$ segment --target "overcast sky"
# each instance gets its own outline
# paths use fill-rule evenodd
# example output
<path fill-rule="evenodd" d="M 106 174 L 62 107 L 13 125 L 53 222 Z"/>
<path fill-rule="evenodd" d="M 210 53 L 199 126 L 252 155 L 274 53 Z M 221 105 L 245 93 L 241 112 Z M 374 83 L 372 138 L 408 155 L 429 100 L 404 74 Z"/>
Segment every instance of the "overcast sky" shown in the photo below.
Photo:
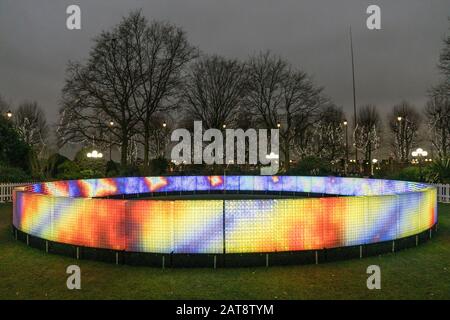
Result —
<path fill-rule="evenodd" d="M 141 8 L 149 19 L 168 20 L 182 27 L 187 31 L 190 41 L 206 53 L 214 53 L 232 57 L 245 58 L 254 53 L 268 49 L 284 57 L 297 67 L 311 73 L 317 83 L 325 87 L 325 93 L 349 113 L 352 109 L 351 68 L 348 29 L 352 25 L 354 42 L 358 104 L 375 103 L 385 115 L 390 106 L 405 99 L 422 108 L 426 98 L 426 90 L 439 79 L 436 67 L 443 37 L 449 33 L 450 0 L 392 0 L 386 1 L 334 0 L 156 0 L 139 1 L 99 0 L 68 1 L 46 0 L 0 0 L 0 94 L 15 106 L 23 100 L 36 100 L 44 109 L 50 122 L 57 121 L 58 103 L 65 76 L 65 66 L 68 60 L 79 60 L 87 57 L 94 36 L 116 24 L 131 10 Z M 82 12 L 82 30 L 66 30 L 66 7 L 71 4 L 80 5 Z M 366 26 L 366 9 L 371 3 L 381 6 L 381 30 L 368 30 Z"/>

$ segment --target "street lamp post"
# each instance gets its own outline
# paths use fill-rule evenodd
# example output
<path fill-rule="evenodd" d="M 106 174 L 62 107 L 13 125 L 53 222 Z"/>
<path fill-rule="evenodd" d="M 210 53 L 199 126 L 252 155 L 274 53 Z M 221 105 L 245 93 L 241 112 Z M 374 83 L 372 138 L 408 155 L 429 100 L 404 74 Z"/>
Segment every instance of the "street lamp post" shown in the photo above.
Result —
<path fill-rule="evenodd" d="M 417 148 L 416 150 L 412 152 L 412 156 L 417 159 L 419 166 L 419 171 L 420 179 L 422 182 L 422 157 L 426 157 L 428 154 L 429 153 L 421 148 Z"/>
<path fill-rule="evenodd" d="M 109 161 L 112 161 L 112 129 L 114 125 L 114 123 L 115 122 L 111 121 L 109 123 L 110 130 L 109 137 Z"/>
<path fill-rule="evenodd" d="M 223 152 L 222 156 L 222 160 L 224 164 L 225 162 L 226 156 L 225 152 Z M 228 125 L 224 124 L 222 126 L 223 131 L 226 132 L 226 128 L 227 126 Z M 226 134 L 224 138 L 225 146 L 226 144 Z M 227 169 L 224 169 L 224 173 L 225 171 Z M 226 166 L 228 165 L 227 163 Z M 225 173 L 224 174 L 225 176 Z"/>
<path fill-rule="evenodd" d="M 12 110 L 8 110 L 6 114 L 7 118 L 10 119 L 11 119 L 13 115 L 11 111 Z"/>
<path fill-rule="evenodd" d="M 371 176 L 374 176 L 374 167 L 378 162 L 378 160 L 376 159 L 372 159 L 371 172 Z"/>
<path fill-rule="evenodd" d="M 347 170 L 349 159 L 348 139 L 348 124 L 347 120 L 344 120 L 343 124 L 345 128 L 345 137 L 346 143 L 345 141 L 346 149 L 346 158 L 344 168 L 344 172 L 346 176 L 347 174 Z"/>
<path fill-rule="evenodd" d="M 408 121 L 407 117 L 398 116 L 397 118 L 399 129 L 398 135 L 399 137 L 400 157 L 401 162 L 407 162 L 408 160 L 408 156 L 407 135 Z"/>
<path fill-rule="evenodd" d="M 159 141 L 160 139 L 158 138 L 158 150 L 157 150 L 159 155 L 164 155 L 165 153 L 165 145 L 167 142 L 167 123 L 164 121 L 162 124 L 162 141 Z M 159 135 L 156 136 L 159 137 Z"/>
<path fill-rule="evenodd" d="M 399 127 L 399 141 L 400 155 L 400 159 L 403 163 L 405 161 L 404 156 L 404 144 L 403 146 L 404 140 L 404 129 L 402 124 L 402 120 L 405 120 L 400 116 L 398 116 L 397 119 Z"/>

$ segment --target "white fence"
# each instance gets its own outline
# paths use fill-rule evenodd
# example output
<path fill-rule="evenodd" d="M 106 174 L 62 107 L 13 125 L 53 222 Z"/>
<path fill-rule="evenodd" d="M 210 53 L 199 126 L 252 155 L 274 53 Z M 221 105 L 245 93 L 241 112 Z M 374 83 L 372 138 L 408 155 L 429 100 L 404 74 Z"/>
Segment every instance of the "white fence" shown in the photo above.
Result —
<path fill-rule="evenodd" d="M 0 203 L 9 202 L 13 201 L 12 200 L 12 192 L 13 188 L 20 186 L 27 185 L 34 183 L 35 182 L 27 182 L 25 183 L 0 183 Z M 449 203 L 450 203 L 450 184 L 434 184 L 434 186 L 436 186 L 438 190 L 437 194 L 438 202 Z"/>
<path fill-rule="evenodd" d="M 17 187 L 25 185 L 33 184 L 35 182 L 27 182 L 23 183 L 0 183 L 0 203 L 9 202 L 13 201 L 12 200 L 12 192 L 15 187 Z"/>
<path fill-rule="evenodd" d="M 437 194 L 438 202 L 449 203 L 450 203 L 450 184 L 434 184 L 434 186 L 436 186 L 438 190 Z"/>

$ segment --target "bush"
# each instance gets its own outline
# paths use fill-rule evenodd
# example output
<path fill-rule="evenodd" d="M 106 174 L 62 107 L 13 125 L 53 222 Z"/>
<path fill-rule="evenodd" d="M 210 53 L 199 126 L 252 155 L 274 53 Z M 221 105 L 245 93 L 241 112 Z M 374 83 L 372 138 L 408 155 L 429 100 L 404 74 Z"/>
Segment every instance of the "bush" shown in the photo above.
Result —
<path fill-rule="evenodd" d="M 444 159 L 437 159 L 428 166 L 425 171 L 425 178 L 428 183 L 450 183 L 450 159 L 446 158 L 448 159 L 442 158 Z"/>
<path fill-rule="evenodd" d="M 150 174 L 153 175 L 159 175 L 166 174 L 168 169 L 169 164 L 168 160 L 162 157 L 160 157 L 158 158 L 152 159 L 150 162 Z"/>
<path fill-rule="evenodd" d="M 92 151 L 91 147 L 88 148 L 86 147 L 77 152 L 74 158 L 74 163 L 78 165 L 82 178 L 95 178 L 105 176 L 106 172 L 106 168 L 107 162 L 103 159 L 105 158 L 97 159 L 88 158 L 87 155 L 88 152 Z"/>
<path fill-rule="evenodd" d="M 6 182 L 4 183 L 13 182 L 28 182 L 32 180 L 31 176 L 28 175 L 23 169 L 14 167 L 0 166 L 0 182 Z"/>
<path fill-rule="evenodd" d="M 29 173 L 31 172 L 30 165 L 30 147 L 22 140 L 17 132 L 13 126 L 11 121 L 6 119 L 0 114 L 0 165 L 7 167 L 21 168 L 24 172 Z"/>
<path fill-rule="evenodd" d="M 375 176 L 376 178 L 385 179 L 399 180 L 404 181 L 423 182 L 425 181 L 430 182 L 432 181 L 428 181 L 427 175 L 429 175 L 429 167 L 423 166 L 421 170 L 419 166 L 408 166 L 397 170 L 393 172 L 389 172 L 386 170 L 381 172 L 377 172 Z"/>
<path fill-rule="evenodd" d="M 124 166 L 121 166 L 119 172 L 119 176 L 128 177 L 137 176 L 141 176 L 141 173 L 138 166 L 134 165 L 128 165 Z"/>
<path fill-rule="evenodd" d="M 409 181 L 420 182 L 421 180 L 420 168 L 417 166 L 410 166 L 405 168 L 404 168 L 399 171 L 392 174 L 391 174 L 389 178 L 392 179 L 396 180 Z M 423 170 L 422 172 L 422 177 L 423 175 Z"/>
<path fill-rule="evenodd" d="M 56 178 L 65 180 L 69 180 L 80 179 L 82 176 L 79 166 L 77 164 L 70 160 L 66 160 L 57 167 L 57 171 Z"/>
<path fill-rule="evenodd" d="M 297 175 L 325 176 L 333 173 L 331 165 L 329 161 L 312 156 L 308 156 L 299 161 L 299 162 L 296 166 L 292 168 L 287 172 L 288 174 Z"/>
<path fill-rule="evenodd" d="M 59 175 L 58 168 L 59 166 L 68 161 L 70 161 L 68 158 L 57 153 L 51 155 L 48 159 L 46 164 L 44 167 L 44 173 L 47 177 L 51 178 L 55 178 Z"/>
<path fill-rule="evenodd" d="M 118 164 L 111 160 L 106 163 L 106 176 L 109 177 L 114 177 L 119 175 L 120 169 Z"/>
<path fill-rule="evenodd" d="M 384 178 L 396 180 L 409 181 L 419 182 L 436 183 L 450 183 L 450 159 L 437 159 L 431 164 L 426 166 L 422 166 L 422 170 L 418 165 L 414 166 L 409 166 L 402 169 L 398 170 L 393 173 L 387 173 L 384 175 L 381 173 L 377 173 L 377 178 Z"/>

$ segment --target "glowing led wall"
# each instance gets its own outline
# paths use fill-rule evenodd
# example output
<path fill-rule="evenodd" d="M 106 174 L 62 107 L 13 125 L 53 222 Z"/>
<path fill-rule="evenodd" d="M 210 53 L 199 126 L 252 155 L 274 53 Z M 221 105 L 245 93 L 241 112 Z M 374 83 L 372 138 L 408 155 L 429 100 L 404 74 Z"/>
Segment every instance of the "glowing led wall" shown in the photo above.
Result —
<path fill-rule="evenodd" d="M 437 222 L 436 189 L 427 185 L 417 183 L 385 180 L 326 177 L 262 176 L 175 176 L 171 177 L 134 177 L 51 182 L 34 185 L 14 191 L 13 225 L 20 230 L 34 236 L 53 241 L 82 246 L 141 252 L 168 253 L 224 253 L 273 252 L 329 248 L 373 243 L 405 237 L 419 233 L 430 228 Z M 159 192 L 222 190 L 292 192 L 308 192 L 341 195 L 336 197 L 245 200 L 129 200 L 100 198 L 114 195 Z"/>

